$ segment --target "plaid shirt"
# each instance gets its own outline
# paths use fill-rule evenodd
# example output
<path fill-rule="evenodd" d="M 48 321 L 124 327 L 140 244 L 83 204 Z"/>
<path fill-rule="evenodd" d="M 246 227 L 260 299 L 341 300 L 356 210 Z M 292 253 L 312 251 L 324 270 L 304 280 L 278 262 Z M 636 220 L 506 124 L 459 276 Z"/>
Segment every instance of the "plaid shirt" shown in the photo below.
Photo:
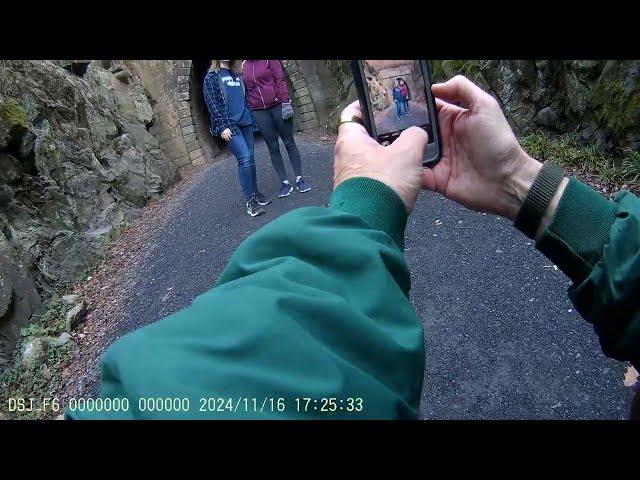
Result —
<path fill-rule="evenodd" d="M 215 136 L 220 136 L 225 129 L 230 129 L 233 135 L 241 134 L 238 127 L 232 123 L 229 117 L 228 107 L 220 87 L 220 78 L 217 72 L 213 71 L 209 71 L 204 79 L 203 86 L 204 97 L 210 114 L 210 133 Z"/>

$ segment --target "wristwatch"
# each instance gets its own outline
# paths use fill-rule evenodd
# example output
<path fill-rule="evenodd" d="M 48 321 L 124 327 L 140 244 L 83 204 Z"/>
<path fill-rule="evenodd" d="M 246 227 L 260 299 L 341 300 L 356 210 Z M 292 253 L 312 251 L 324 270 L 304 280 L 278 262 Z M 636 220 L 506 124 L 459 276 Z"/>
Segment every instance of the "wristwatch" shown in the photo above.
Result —
<path fill-rule="evenodd" d="M 514 222 L 514 226 L 530 238 L 534 238 L 541 221 L 565 174 L 564 170 L 558 165 L 550 161 L 546 161 L 529 190 Z"/>

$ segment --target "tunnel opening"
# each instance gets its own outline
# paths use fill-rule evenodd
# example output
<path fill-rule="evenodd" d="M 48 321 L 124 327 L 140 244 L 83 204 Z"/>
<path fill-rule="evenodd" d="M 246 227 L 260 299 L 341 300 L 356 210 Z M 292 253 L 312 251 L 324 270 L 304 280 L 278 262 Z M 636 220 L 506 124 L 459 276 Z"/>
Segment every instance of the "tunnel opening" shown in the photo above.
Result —
<path fill-rule="evenodd" d="M 210 130 L 210 121 L 208 109 L 203 94 L 203 81 L 209 69 L 211 60 L 207 59 L 192 59 L 190 86 L 191 108 L 194 125 L 194 129 L 197 137 L 200 141 L 200 145 L 205 156 L 212 160 L 218 155 L 224 147 L 221 140 L 211 135 Z"/>
<path fill-rule="evenodd" d="M 208 59 L 193 59 L 191 63 L 190 80 L 190 95 L 191 111 L 195 133 L 205 156 L 212 160 L 219 156 L 222 151 L 227 150 L 226 142 L 219 138 L 211 135 L 210 130 L 210 121 L 208 109 L 203 94 L 203 82 L 212 61 Z M 305 131 L 305 119 L 309 123 L 309 117 L 311 110 L 315 116 L 315 108 L 309 104 L 309 92 L 300 72 L 294 74 L 298 87 L 294 86 L 294 80 L 287 70 L 285 72 L 286 80 L 290 96 L 293 102 L 294 110 L 293 126 L 295 132 Z M 261 142 L 262 138 L 256 131 L 256 140 Z"/>

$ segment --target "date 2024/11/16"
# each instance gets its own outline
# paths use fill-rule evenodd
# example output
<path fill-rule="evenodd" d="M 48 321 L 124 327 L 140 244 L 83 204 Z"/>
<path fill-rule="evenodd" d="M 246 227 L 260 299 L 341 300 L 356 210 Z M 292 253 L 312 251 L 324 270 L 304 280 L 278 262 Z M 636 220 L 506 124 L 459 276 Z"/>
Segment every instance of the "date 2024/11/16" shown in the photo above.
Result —
<path fill-rule="evenodd" d="M 253 413 L 262 412 L 284 412 L 292 410 L 296 412 L 317 412 L 321 413 L 344 412 L 358 413 L 364 411 L 364 400 L 360 397 L 348 397 L 344 398 L 330 397 L 315 398 L 307 397 L 298 397 L 288 400 L 283 397 L 204 397 L 199 399 L 196 412 L 212 413 L 239 412 Z M 125 412 L 130 410 L 132 406 L 131 401 L 126 398 L 71 398 L 67 405 L 67 409 L 72 412 Z M 157 413 L 193 413 L 191 400 L 186 397 L 143 397 L 138 399 L 134 407 L 140 412 Z M 61 402 L 55 398 L 10 398 L 8 402 L 8 411 L 13 412 L 44 412 L 61 413 L 63 408 Z"/>

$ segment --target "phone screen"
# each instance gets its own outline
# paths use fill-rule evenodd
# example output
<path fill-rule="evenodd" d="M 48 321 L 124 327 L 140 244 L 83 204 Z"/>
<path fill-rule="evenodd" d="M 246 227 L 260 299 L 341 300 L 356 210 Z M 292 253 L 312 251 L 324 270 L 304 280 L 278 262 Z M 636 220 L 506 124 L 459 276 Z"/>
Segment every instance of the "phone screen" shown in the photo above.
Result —
<path fill-rule="evenodd" d="M 379 143 L 384 145 L 392 143 L 400 134 L 404 130 L 412 126 L 416 126 L 425 129 L 429 135 L 429 142 L 433 143 L 434 137 L 430 120 L 429 103 L 426 96 L 427 84 L 425 80 L 420 60 L 360 60 L 362 73 L 366 81 L 366 89 L 375 135 Z"/>

